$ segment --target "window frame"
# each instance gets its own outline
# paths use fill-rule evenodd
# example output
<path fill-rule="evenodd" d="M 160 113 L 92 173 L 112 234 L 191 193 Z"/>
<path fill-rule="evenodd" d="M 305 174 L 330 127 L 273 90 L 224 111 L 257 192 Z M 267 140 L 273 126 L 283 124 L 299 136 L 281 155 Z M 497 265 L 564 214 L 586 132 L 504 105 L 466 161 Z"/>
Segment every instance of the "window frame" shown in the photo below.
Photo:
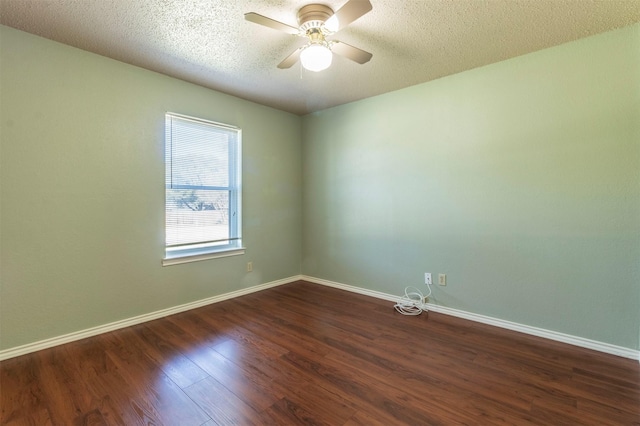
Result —
<path fill-rule="evenodd" d="M 238 127 L 200 118 L 169 112 L 165 112 L 165 119 L 164 145 L 165 151 L 165 224 L 164 229 L 165 241 L 164 250 L 165 254 L 162 260 L 163 266 L 245 254 L 245 249 L 242 244 L 242 142 L 242 130 Z M 233 165 L 233 170 L 229 170 L 229 178 L 228 186 L 216 188 L 208 187 L 204 190 L 229 190 L 228 216 L 229 224 L 229 239 L 218 242 L 204 242 L 171 246 L 167 245 L 167 234 L 168 230 L 167 217 L 167 189 L 186 189 L 186 185 L 177 185 L 179 188 L 174 188 L 168 175 L 172 167 L 166 162 L 174 160 L 171 154 L 167 155 L 167 150 L 172 151 L 171 131 L 168 127 L 171 119 L 187 121 L 216 128 L 226 132 L 232 131 L 236 134 L 235 143 L 230 143 L 228 152 L 229 168 Z M 203 190 L 203 188 L 194 186 L 187 189 Z M 235 210 L 235 214 L 231 213 Z"/>

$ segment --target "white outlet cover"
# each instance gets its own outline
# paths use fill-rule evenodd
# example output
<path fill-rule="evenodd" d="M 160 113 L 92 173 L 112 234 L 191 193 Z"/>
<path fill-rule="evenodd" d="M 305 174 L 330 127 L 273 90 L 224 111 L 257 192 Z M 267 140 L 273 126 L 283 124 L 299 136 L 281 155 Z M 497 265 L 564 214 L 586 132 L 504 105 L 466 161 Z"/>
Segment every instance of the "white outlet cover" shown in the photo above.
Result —
<path fill-rule="evenodd" d="M 439 274 L 438 278 L 439 280 L 439 285 L 442 286 L 446 286 L 446 274 Z"/>

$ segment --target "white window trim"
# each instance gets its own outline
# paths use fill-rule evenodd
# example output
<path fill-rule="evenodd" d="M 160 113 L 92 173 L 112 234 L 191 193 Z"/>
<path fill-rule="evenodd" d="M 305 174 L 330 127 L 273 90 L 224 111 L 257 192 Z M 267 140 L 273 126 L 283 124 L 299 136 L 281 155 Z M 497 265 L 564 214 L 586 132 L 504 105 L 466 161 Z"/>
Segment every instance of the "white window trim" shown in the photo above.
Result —
<path fill-rule="evenodd" d="M 173 257 L 166 257 L 162 259 L 162 266 L 168 266 L 206 260 L 241 255 L 245 255 L 245 247 L 240 247 L 242 248 L 237 248 L 212 252 L 203 253 L 201 254 L 185 255 Z"/>

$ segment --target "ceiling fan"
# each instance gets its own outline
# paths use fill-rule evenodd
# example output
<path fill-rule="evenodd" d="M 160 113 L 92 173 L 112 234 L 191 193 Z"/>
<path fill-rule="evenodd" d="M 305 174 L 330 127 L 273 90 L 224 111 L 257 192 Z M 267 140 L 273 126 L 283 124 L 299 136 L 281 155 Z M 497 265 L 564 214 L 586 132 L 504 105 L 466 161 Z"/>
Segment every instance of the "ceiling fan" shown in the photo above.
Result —
<path fill-rule="evenodd" d="M 261 15 L 251 12 L 244 15 L 246 20 L 294 35 L 305 37 L 309 40 L 305 45 L 299 48 L 277 65 L 279 69 L 289 68 L 299 60 L 305 69 L 316 72 L 324 70 L 331 65 L 333 52 L 361 64 L 368 62 L 374 56 L 370 53 L 340 41 L 336 40 L 327 40 L 327 37 L 342 29 L 373 9 L 369 0 L 349 0 L 335 12 L 330 7 L 320 4 L 310 4 L 300 8 L 297 14 L 298 24 L 297 28 Z"/>

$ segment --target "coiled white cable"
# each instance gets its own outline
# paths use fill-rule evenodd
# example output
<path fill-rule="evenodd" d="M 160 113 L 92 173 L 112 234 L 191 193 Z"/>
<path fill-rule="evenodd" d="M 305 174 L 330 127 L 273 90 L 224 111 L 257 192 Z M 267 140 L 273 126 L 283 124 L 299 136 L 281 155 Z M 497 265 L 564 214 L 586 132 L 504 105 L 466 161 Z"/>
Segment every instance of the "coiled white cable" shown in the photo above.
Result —
<path fill-rule="evenodd" d="M 426 307 L 425 298 L 428 298 L 431 294 L 431 288 L 428 286 L 429 291 L 427 295 L 423 295 L 419 289 L 410 286 L 405 288 L 405 294 L 394 306 L 395 310 L 404 315 L 418 315 L 427 310 Z"/>

